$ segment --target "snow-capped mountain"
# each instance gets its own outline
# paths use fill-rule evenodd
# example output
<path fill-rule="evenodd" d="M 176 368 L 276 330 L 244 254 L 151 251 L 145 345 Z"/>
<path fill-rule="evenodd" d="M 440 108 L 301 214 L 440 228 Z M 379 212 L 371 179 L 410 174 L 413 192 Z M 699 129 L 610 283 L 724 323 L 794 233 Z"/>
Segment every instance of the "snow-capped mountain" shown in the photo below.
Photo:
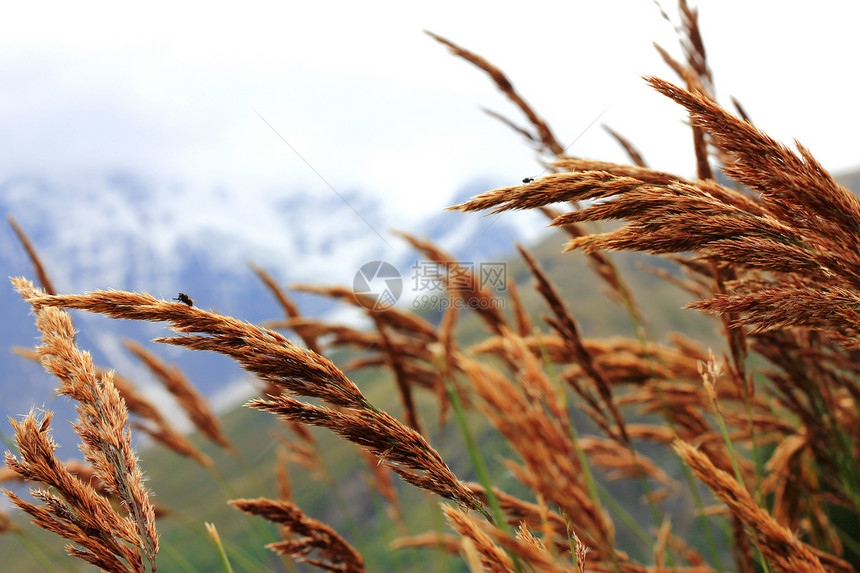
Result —
<path fill-rule="evenodd" d="M 251 261 L 272 273 L 283 285 L 296 282 L 351 285 L 356 272 L 367 260 L 391 261 L 405 278 L 417 255 L 401 239 L 388 233 L 393 228 L 431 239 L 463 261 L 483 261 L 509 254 L 514 240 L 527 240 L 546 224 L 537 217 L 504 215 L 500 218 L 444 212 L 432 213 L 422 220 L 408 220 L 386 211 L 381 199 L 354 191 L 337 194 L 327 190 L 311 192 L 278 188 L 240 190 L 224 188 L 205 189 L 155 181 L 131 173 L 117 172 L 69 181 L 23 175 L 0 181 L 0 212 L 14 216 L 31 239 L 59 292 L 78 292 L 109 288 L 143 291 L 168 299 L 186 291 L 201 305 L 254 323 L 280 316 L 280 309 L 246 264 Z M 71 414 L 69 405 L 52 395 L 53 382 L 40 367 L 8 352 L 13 345 L 30 346 L 39 338 L 28 307 L 9 286 L 0 288 L 0 344 L 5 352 L 0 364 L 0 399 L 4 415 L 16 415 L 41 406 Z M 81 347 L 91 351 L 97 364 L 112 367 L 144 385 L 156 386 L 149 375 L 121 344 L 122 336 L 142 341 L 164 334 L 164 326 L 110 320 L 84 313 L 75 313 Z M 227 359 L 161 346 L 152 348 L 166 359 L 178 363 L 205 395 L 213 396 L 233 385 L 242 374 Z M 0 262 L 4 276 L 34 276 L 27 256 L 8 224 L 0 227 Z M 317 317 L 333 310 L 327 299 L 296 293 L 296 298 L 304 313 Z M 467 185 L 451 199 L 452 204 L 503 183 L 486 180 Z"/>

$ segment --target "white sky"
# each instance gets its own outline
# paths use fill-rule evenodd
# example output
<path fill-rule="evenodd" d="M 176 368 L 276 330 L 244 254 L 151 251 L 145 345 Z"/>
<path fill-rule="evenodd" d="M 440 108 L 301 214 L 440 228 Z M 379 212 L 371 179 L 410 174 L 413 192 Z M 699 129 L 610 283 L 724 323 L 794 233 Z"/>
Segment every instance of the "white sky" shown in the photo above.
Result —
<path fill-rule="evenodd" d="M 609 107 L 598 123 L 570 147 L 571 154 L 620 161 L 624 156 L 598 125 L 605 122 L 631 139 L 654 167 L 692 175 L 690 140 L 677 107 L 645 88 L 639 76 L 653 74 L 675 80 L 650 47 L 654 40 L 680 57 L 673 31 L 650 0 L 613 0 L 521 3 L 433 2 L 425 9 L 406 2 L 246 2 L 241 4 L 156 2 L 6 3 L 0 21 L 0 179 L 23 172 L 61 177 L 122 167 L 158 179 L 227 186 L 252 196 L 274 185 L 332 193 L 255 113 L 255 109 L 338 190 L 358 190 L 387 197 L 390 218 L 444 207 L 462 184 L 487 174 L 512 183 L 539 172 L 533 152 L 516 134 L 478 110 L 483 105 L 522 123 L 523 118 L 483 75 L 422 33 L 425 28 L 472 49 L 499 66 L 566 144 Z M 783 141 L 800 140 L 830 169 L 837 172 L 859 165 L 860 108 L 857 104 L 858 2 L 700 1 L 700 20 L 721 102 L 736 95 L 759 126 Z M 674 3 L 666 2 L 666 11 L 677 20 Z"/>

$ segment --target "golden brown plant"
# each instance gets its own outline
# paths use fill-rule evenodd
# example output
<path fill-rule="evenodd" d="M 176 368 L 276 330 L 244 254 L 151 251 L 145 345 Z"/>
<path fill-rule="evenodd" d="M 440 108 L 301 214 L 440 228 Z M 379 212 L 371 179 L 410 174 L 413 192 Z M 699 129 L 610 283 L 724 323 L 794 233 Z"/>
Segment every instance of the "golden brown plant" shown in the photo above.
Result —
<path fill-rule="evenodd" d="M 83 295 L 48 295 L 27 291 L 25 297 L 35 307 L 61 306 L 94 312 L 115 318 L 169 322 L 172 329 L 183 335 L 156 339 L 155 341 L 197 350 L 215 351 L 235 359 L 242 367 L 282 390 L 282 394 L 252 401 L 247 405 L 295 421 L 327 428 L 378 456 L 407 482 L 473 509 L 481 509 L 477 499 L 454 475 L 438 454 L 422 436 L 393 417 L 370 404 L 357 387 L 333 364 L 322 356 L 300 348 L 278 333 L 225 316 L 180 303 L 160 300 L 146 294 L 117 291 L 99 291 Z M 339 407 L 339 411 L 323 406 L 315 406 L 292 398 L 288 394 L 317 398 L 329 406 Z"/>
<path fill-rule="evenodd" d="M 393 307 L 378 311 L 365 296 L 355 294 L 345 287 L 328 287 L 305 285 L 293 285 L 294 289 L 323 295 L 347 301 L 364 310 L 376 326 L 376 333 L 370 333 L 343 326 L 322 325 L 317 322 L 313 323 L 318 333 L 334 333 L 334 337 L 330 342 L 330 348 L 348 344 L 361 351 L 379 351 L 379 354 L 358 357 L 344 366 L 344 370 L 356 370 L 369 367 L 388 366 L 394 375 L 399 395 L 403 404 L 407 424 L 421 434 L 421 427 L 413 395 L 413 388 L 417 386 L 438 389 L 442 386 L 440 377 L 433 362 L 433 354 L 427 345 L 437 341 L 437 332 L 426 320 L 414 314 L 405 312 Z M 277 325 L 289 327 L 293 321 Z"/>
<path fill-rule="evenodd" d="M 467 513 L 448 506 L 442 506 L 442 509 L 452 526 L 463 538 L 462 544 L 470 543 L 480 557 L 480 562 L 483 570 L 492 573 L 506 573 L 514 571 L 514 565 L 512 559 L 500 546 L 493 542 L 492 538 L 482 528 L 478 519 Z"/>
<path fill-rule="evenodd" d="M 448 553 L 456 554 L 460 551 L 461 545 L 461 540 L 460 536 L 452 534 L 441 534 L 437 532 L 427 532 L 417 535 L 400 537 L 396 539 L 389 544 L 390 548 L 395 550 L 406 549 L 426 549 L 437 550 L 441 549 Z"/>
<path fill-rule="evenodd" d="M 110 375 L 114 386 L 123 400 L 130 414 L 136 415 L 141 420 L 132 420 L 130 425 L 136 429 L 146 434 L 162 445 L 182 456 L 191 458 L 202 465 L 208 467 L 212 465 L 211 459 L 194 446 L 186 437 L 172 426 L 157 407 L 147 398 L 136 389 L 135 384 L 120 374 L 96 367 L 96 372 L 99 377 Z M 34 350 L 20 347 L 16 347 L 12 350 L 20 356 L 33 360 L 39 361 L 39 356 Z"/>
<path fill-rule="evenodd" d="M 430 260 L 445 268 L 445 272 L 442 278 L 450 297 L 461 300 L 466 308 L 472 308 L 487 324 L 490 329 L 497 333 L 501 332 L 502 327 L 509 327 L 507 321 L 495 302 L 488 288 L 481 284 L 479 280 L 470 269 L 462 265 L 451 255 L 445 252 L 428 240 L 423 240 L 404 232 L 395 233 L 403 238 L 412 246 L 423 253 Z"/>
<path fill-rule="evenodd" d="M 36 274 L 43 289 L 49 294 L 56 294 L 56 291 L 48 275 L 36 250 L 23 230 L 11 214 L 7 214 L 7 219 L 10 225 L 33 263 Z"/>
<path fill-rule="evenodd" d="M 49 435 L 50 413 L 46 413 L 39 421 L 33 411 L 21 422 L 12 421 L 20 458 L 6 452 L 6 465 L 23 478 L 48 484 L 54 491 L 35 489 L 31 492 L 43 505 L 34 505 L 6 490 L 7 496 L 39 525 L 68 539 L 75 544 L 67 547 L 69 553 L 109 571 L 146 571 L 144 559 L 155 572 L 155 557 L 158 550 L 158 535 L 155 528 L 155 512 L 143 483 L 143 477 L 131 445 L 131 435 L 127 425 L 127 410 L 109 375 L 99 376 L 88 353 L 79 350 L 74 341 L 74 332 L 69 315 L 60 309 L 33 304 L 37 324 L 43 336 L 43 344 L 36 349 L 44 368 L 60 380 L 59 394 L 68 396 L 77 402 L 78 422 L 73 426 L 82 440 L 80 448 L 102 488 L 121 499 L 126 515 L 119 514 L 105 497 L 72 473 L 53 456 L 56 445 Z M 46 294 L 24 279 L 14 279 L 14 284 L 23 297 L 30 301 Z"/>
<path fill-rule="evenodd" d="M 12 520 L 6 512 L 0 511 L 0 534 L 10 533 L 16 533 L 20 531 L 20 529 Z"/>
<path fill-rule="evenodd" d="M 703 258 L 781 274 L 774 282 L 742 280 L 735 292 L 689 306 L 715 313 L 740 313 L 739 324 L 755 326 L 758 331 L 800 325 L 821 329 L 853 349 L 860 315 L 852 309 L 857 297 L 849 287 L 860 285 L 860 239 L 846 230 L 860 225 L 860 200 L 835 182 L 802 146 L 798 156 L 698 93 L 688 92 L 656 78 L 648 80 L 658 90 L 687 107 L 695 121 L 715 134 L 715 145 L 735 160 L 724 170 L 737 181 L 761 193 L 761 202 L 710 181 L 655 184 L 633 177 L 615 175 L 601 171 L 580 171 L 551 175 L 529 184 L 485 194 L 455 208 L 465 211 L 492 209 L 495 213 L 511 209 L 536 208 L 563 201 L 603 200 L 590 206 L 555 218 L 554 225 L 609 219 L 628 219 L 628 226 L 608 233 L 571 239 L 569 249 L 581 248 L 588 252 L 601 249 L 625 249 L 664 253 L 698 250 Z"/>
<path fill-rule="evenodd" d="M 547 318 L 546 322 L 553 327 L 564 342 L 565 348 L 578 364 L 592 383 L 600 396 L 602 403 L 598 403 L 589 390 L 583 387 L 576 378 L 566 378 L 576 393 L 586 400 L 594 413 L 602 413 L 604 408 L 608 413 L 599 424 L 609 434 L 629 445 L 630 439 L 626 432 L 626 425 L 613 399 L 613 390 L 608 379 L 585 348 L 578 324 L 568 310 L 566 305 L 533 256 L 524 247 L 517 246 L 538 284 L 537 288 L 554 314 L 552 319 Z M 614 428 L 610 426 L 611 422 L 615 424 Z"/>
<path fill-rule="evenodd" d="M 186 378 L 179 368 L 165 363 L 154 354 L 135 341 L 125 339 L 124 344 L 130 351 L 143 361 L 146 366 L 161 380 L 165 387 L 177 400 L 180 405 L 185 411 L 197 429 L 212 441 L 227 450 L 235 453 L 234 449 L 222 431 L 220 423 L 205 400 L 191 383 Z"/>
<path fill-rule="evenodd" d="M 738 118 L 718 105 L 696 11 L 680 0 L 682 58 L 658 46 L 658 53 L 680 79 L 679 85 L 649 76 L 648 85 L 683 107 L 692 128 L 696 175 L 687 177 L 650 168 L 632 142 L 606 128 L 627 153 L 632 165 L 569 156 L 548 126 L 494 64 L 442 37 L 429 35 L 485 73 L 528 118 L 526 128 L 490 111 L 536 147 L 546 162 L 540 177 L 481 194 L 451 210 L 497 213 L 538 208 L 569 236 L 566 250 L 580 249 L 611 298 L 627 311 L 637 338 L 590 339 L 576 318 L 577 307 L 528 249 L 518 247 L 549 314 L 540 316 L 525 303 L 521 284 L 509 283 L 511 313 L 502 312 L 486 287 L 451 255 L 425 239 L 398 233 L 415 249 L 447 270 L 443 281 L 451 299 L 477 311 L 463 318 L 453 304 L 435 322 L 397 308 L 373 309 L 373 301 L 345 287 L 294 286 L 365 310 L 375 328 L 365 331 L 304 316 L 268 272 L 252 267 L 283 308 L 286 318 L 267 325 L 293 330 L 308 351 L 277 333 L 229 317 L 142 294 L 114 291 L 48 297 L 21 279 L 14 280 L 47 333 L 62 331 L 69 345 L 71 325 L 42 324 L 63 315 L 53 307 L 77 308 L 117 318 L 167 322 L 177 334 L 157 342 L 225 354 L 267 384 L 262 396 L 247 405 L 284 419 L 300 438 L 278 451 L 279 500 L 233 500 L 233 506 L 281 525 L 282 540 L 268 547 L 329 571 L 364 571 L 363 558 L 330 528 L 308 517 L 292 503 L 286 460 L 313 469 L 314 477 L 332 484 L 305 424 L 325 427 L 360 447 L 372 471 L 374 486 L 395 509 L 398 502 L 388 472 L 456 504 L 442 507 L 455 535 L 437 532 L 400 539 L 393 547 L 432 547 L 461 554 L 472 571 L 561 571 L 631 573 L 712 573 L 723 569 L 721 543 L 731 545 L 737 571 L 819 571 L 850 573 L 858 558 L 855 531 L 860 514 L 860 365 L 860 199 L 841 186 L 799 143 L 795 152 L 755 128 L 737 102 Z M 135 570 L 157 543 L 149 514 L 134 507 L 142 495 L 136 468 L 122 467 L 127 483 L 103 468 L 127 460 L 131 448 L 109 433 L 128 436 L 123 416 L 99 427 L 94 402 L 112 411 L 123 404 L 143 419 L 139 429 L 191 457 L 201 455 L 174 436 L 159 412 L 119 378 L 85 367 L 89 393 L 66 381 L 60 390 L 81 400 L 79 427 L 95 480 L 56 461 L 47 431 L 50 418 L 31 415 L 15 425 L 22 461 L 7 455 L 14 475 L 50 484 L 56 492 L 37 492 L 41 507 L 10 496 L 41 524 L 78 544 L 75 553 L 108 570 Z M 610 250 L 637 251 L 665 257 L 679 268 L 652 270 L 689 297 L 689 307 L 718 317 L 725 341 L 718 359 L 687 337 L 651 333 L 631 289 L 611 257 Z M 483 479 L 482 485 L 461 482 L 426 439 L 435 430 L 419 406 L 422 391 L 439 401 L 440 426 L 455 403 L 464 417 L 474 405 L 505 441 L 504 465 L 518 482 L 515 497 Z M 343 370 L 367 369 L 378 376 L 380 367 L 389 369 L 403 406 L 403 422 L 372 405 Z M 654 523 L 640 524 L 591 480 L 593 469 L 601 480 L 638 480 Z M 695 504 L 706 535 L 711 521 L 724 524 L 725 540 L 709 540 L 709 561 L 679 536 L 690 524 L 670 511 L 673 506 Z M 204 398 L 187 389 L 176 391 L 200 427 L 219 442 L 215 416 L 194 411 Z M 459 344 L 460 327 L 471 319 L 482 321 L 488 334 L 465 352 Z M 621 525 L 633 531 L 647 555 L 637 558 L 619 548 Z M 51 351 L 48 333 L 41 354 L 55 371 L 68 359 L 86 362 L 76 354 Z M 688 469 L 690 495 L 680 492 L 673 450 Z M 47 287 L 49 282 L 23 232 L 10 220 Z M 110 505 L 106 495 L 132 495 L 123 515 Z M 343 352 L 346 364 L 339 368 L 321 354 L 333 348 Z M 717 502 L 700 499 L 695 479 L 708 486 Z M 596 232 L 593 223 L 613 221 L 608 232 Z M 120 453 L 113 459 L 100 453 L 105 445 Z M 721 184 L 719 168 L 734 182 Z"/>
<path fill-rule="evenodd" d="M 287 317 L 294 320 L 301 318 L 301 314 L 296 304 L 278 284 L 274 277 L 260 267 L 250 264 L 252 270 L 257 274 L 279 303 Z M 308 349 L 319 354 L 321 353 L 317 340 L 317 336 L 313 331 L 303 327 L 300 323 L 296 323 L 294 330 L 301 337 Z"/>
<path fill-rule="evenodd" d="M 549 502 L 558 506 L 564 514 L 575 517 L 578 528 L 587 539 L 589 544 L 603 549 L 614 547 L 614 526 L 598 501 L 594 500 L 589 493 L 582 468 L 578 462 L 575 445 L 572 441 L 567 414 L 560 401 L 558 390 L 546 376 L 533 354 L 527 350 L 521 342 L 511 335 L 508 339 L 509 352 L 514 353 L 521 368 L 516 384 L 492 367 L 464 358 L 460 359 L 460 365 L 480 398 L 479 406 L 523 461 L 523 465 L 507 464 L 520 481 Z"/>
<path fill-rule="evenodd" d="M 452 53 L 466 60 L 486 72 L 495 83 L 499 90 L 506 94 L 517 107 L 525 114 L 529 121 L 536 130 L 534 135 L 525 130 L 518 127 L 517 131 L 524 135 L 532 142 L 541 148 L 555 155 L 562 155 L 564 151 L 563 147 L 557 140 L 544 120 L 540 118 L 516 91 L 504 73 L 495 66 L 482 57 L 467 50 L 440 36 L 427 32 L 435 40 L 449 47 Z M 497 114 L 493 114 L 512 126 L 514 124 L 506 120 Z"/>
<path fill-rule="evenodd" d="M 365 571 L 363 558 L 344 539 L 328 526 L 306 515 L 295 505 L 287 501 L 274 501 L 262 498 L 231 500 L 229 504 L 240 510 L 253 515 L 258 515 L 274 523 L 284 526 L 295 537 L 291 539 L 269 544 L 268 548 L 276 552 L 291 556 L 298 561 L 308 563 L 327 571 L 349 573 L 361 573 Z"/>
<path fill-rule="evenodd" d="M 685 442 L 674 443 L 674 448 L 685 462 L 702 482 L 708 485 L 715 494 L 746 527 L 755 544 L 773 567 L 778 571 L 790 572 L 821 571 L 853 571 L 850 565 L 832 556 L 826 557 L 827 569 L 819 559 L 825 555 L 797 539 L 792 532 L 780 524 L 770 515 L 758 506 L 744 486 L 740 484 L 727 473 L 719 469 L 702 453 Z"/>

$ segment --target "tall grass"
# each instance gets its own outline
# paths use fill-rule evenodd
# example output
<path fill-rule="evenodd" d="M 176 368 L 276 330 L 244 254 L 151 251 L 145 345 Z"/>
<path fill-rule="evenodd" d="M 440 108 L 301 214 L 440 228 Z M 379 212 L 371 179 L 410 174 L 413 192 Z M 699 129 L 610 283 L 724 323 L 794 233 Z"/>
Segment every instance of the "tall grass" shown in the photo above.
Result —
<path fill-rule="evenodd" d="M 37 505 L 6 492 L 38 525 L 70 540 L 69 553 L 108 571 L 155 571 L 158 546 L 155 512 L 131 446 L 131 426 L 201 464 L 211 464 L 129 382 L 93 366 L 90 357 L 75 346 L 69 308 L 120 319 L 163 322 L 175 333 L 155 342 L 227 355 L 266 386 L 246 407 L 275 416 L 300 437 L 290 458 L 317 464 L 307 426 L 324 427 L 360 449 L 396 530 L 409 507 L 400 507 L 388 470 L 436 499 L 450 529 L 400 538 L 388 548 L 419 547 L 459 554 L 470 571 L 710 572 L 727 570 L 711 529 L 726 532 L 736 571 L 852 572 L 860 558 L 860 200 L 837 183 L 801 144 L 793 151 L 717 104 L 695 12 L 681 2 L 683 62 L 659 49 L 684 86 L 650 76 L 647 83 L 688 112 L 697 160 L 695 179 L 649 168 L 632 144 L 612 130 L 632 159 L 628 165 L 571 157 L 498 67 L 445 38 L 431 36 L 486 73 L 525 115 L 530 127 L 514 127 L 548 159 L 546 175 L 476 196 L 451 210 L 495 213 L 538 208 L 570 236 L 566 250 L 579 250 L 635 324 L 637 338 L 587 339 L 562 294 L 527 248 L 519 249 L 548 315 L 524 306 L 520 285 L 510 290 L 509 314 L 486 302 L 493 297 L 480 279 L 431 242 L 401 232 L 413 247 L 448 270 L 449 297 L 474 310 L 486 329 L 482 340 L 465 348 L 457 335 L 459 313 L 447 311 L 438 325 L 397 307 L 379 311 L 344 287 L 296 286 L 365 310 L 375 328 L 364 331 L 303 316 L 288 294 L 263 269 L 253 268 L 283 307 L 286 318 L 262 327 L 185 304 L 121 290 L 57 295 L 22 229 L 12 223 L 33 258 L 43 289 L 20 277 L 12 283 L 32 307 L 44 340 L 34 354 L 59 381 L 59 392 L 79 402 L 77 429 L 87 464 L 77 468 L 56 459 L 48 431 L 52 416 L 32 413 L 13 426 L 18 454 L 6 453 L 9 475 L 32 482 Z M 658 341 L 642 319 L 635 289 L 630 289 L 609 254 L 614 249 L 661 255 L 678 266 L 679 272 L 662 274 L 692 298 L 686 307 L 714 316 L 725 340 L 718 359 L 681 335 Z M 303 512 L 292 500 L 286 471 L 280 468 L 277 499 L 229 499 L 234 508 L 278 524 L 280 537 L 266 546 L 283 556 L 329 571 L 357 572 L 373 567 L 340 533 Z M 443 423 L 454 409 L 465 429 L 464 415 L 490 423 L 505 444 L 503 464 L 522 486 L 516 495 L 495 486 L 482 466 L 489 452 L 472 447 L 472 463 L 481 468 L 482 485 L 462 481 L 430 443 L 415 396 L 432 398 Z M 174 369 L 131 341 L 127 346 L 161 378 L 203 434 L 223 448 L 233 448 L 200 394 Z M 381 410 L 344 372 L 381 367 L 390 369 L 403 416 Z M 674 526 L 679 501 L 702 498 L 704 489 L 711 491 L 715 506 L 696 505 L 709 544 L 707 558 L 695 531 Z M 637 522 L 606 486 L 613 481 L 630 482 L 650 510 L 650 521 Z M 669 475 L 667 455 L 685 465 L 691 479 L 687 491 Z M 350 361 L 339 366 L 323 355 L 342 350 Z M 622 221 L 604 233 L 586 225 L 603 221 Z M 735 182 L 727 187 L 713 178 L 718 168 Z M 274 329 L 290 329 L 303 341 L 300 345 Z M 217 547 L 227 571 L 227 539 Z M 0 514 L 0 532 L 13 529 Z M 622 538 L 617 527 L 633 530 Z"/>

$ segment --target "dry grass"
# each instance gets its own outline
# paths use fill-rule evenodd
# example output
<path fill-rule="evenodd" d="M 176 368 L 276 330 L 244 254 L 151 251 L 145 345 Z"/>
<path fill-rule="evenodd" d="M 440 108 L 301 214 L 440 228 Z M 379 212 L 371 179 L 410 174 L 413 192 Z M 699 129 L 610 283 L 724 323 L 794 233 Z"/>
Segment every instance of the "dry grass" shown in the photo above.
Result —
<path fill-rule="evenodd" d="M 196 428 L 210 440 L 229 451 L 234 452 L 233 447 L 222 432 L 220 423 L 202 396 L 178 368 L 167 364 L 140 344 L 130 340 L 125 340 L 125 347 L 142 360 L 147 367 L 162 381 L 166 388 L 177 400 L 180 405 L 186 412 Z"/>
<path fill-rule="evenodd" d="M 88 353 L 80 351 L 74 343 L 74 330 L 68 313 L 56 308 L 33 305 L 37 324 L 44 341 L 36 350 L 44 367 L 60 380 L 58 392 L 77 401 L 78 420 L 74 427 L 82 441 L 80 448 L 102 488 L 120 499 L 126 515 L 118 513 L 107 498 L 73 473 L 54 456 L 56 445 L 49 435 L 50 413 L 43 415 L 40 421 L 32 411 L 20 422 L 12 421 L 20 458 L 6 452 L 6 464 L 22 478 L 47 484 L 54 490 L 35 489 L 30 492 L 43 505 L 34 505 L 6 490 L 7 496 L 21 509 L 31 515 L 37 524 L 70 540 L 77 545 L 68 547 L 68 552 L 108 571 L 146 571 L 145 560 L 155 572 L 155 557 L 158 551 L 158 537 L 155 527 L 155 514 L 131 445 L 131 435 L 127 425 L 127 409 L 109 375 L 99 375 Z M 45 295 L 28 281 L 20 279 L 12 282 L 26 299 Z"/>
<path fill-rule="evenodd" d="M 361 573 L 365 571 L 363 558 L 343 538 L 328 526 L 304 514 L 296 505 L 284 500 L 276 501 L 261 498 L 253 500 L 245 499 L 232 500 L 229 504 L 240 510 L 250 514 L 263 517 L 267 520 L 283 526 L 288 533 L 298 537 L 273 543 L 267 546 L 274 551 L 291 556 L 299 561 L 311 564 L 327 571 L 349 573 Z M 315 551 L 316 557 L 311 556 Z"/>
<path fill-rule="evenodd" d="M 536 146 L 552 172 L 533 181 L 482 193 L 452 210 L 494 213 L 538 208 L 570 236 L 567 249 L 585 251 L 587 263 L 630 317 L 637 338 L 586 338 L 563 291 L 524 246 L 518 249 L 547 313 L 539 316 L 524 304 L 523 285 L 510 285 L 506 312 L 490 302 L 494 295 L 451 256 L 430 242 L 407 233 L 398 234 L 424 256 L 445 268 L 449 295 L 475 310 L 485 336 L 468 349 L 458 340 L 460 314 L 452 304 L 437 324 L 397 308 L 377 312 L 346 287 L 297 285 L 292 288 L 336 299 L 365 311 L 375 327 L 368 331 L 306 317 L 272 276 L 253 266 L 287 317 L 261 326 L 143 293 L 103 291 L 77 295 L 57 295 L 23 231 L 15 226 L 48 293 L 19 278 L 12 282 L 33 309 L 44 340 L 34 353 L 59 381 L 59 392 L 77 400 L 85 468 L 58 462 L 49 433 L 50 413 L 13 422 L 19 455 L 6 454 L 8 470 L 0 475 L 49 485 L 33 493 L 40 506 L 7 493 L 39 525 L 71 540 L 70 552 L 108 571 L 154 571 L 158 543 L 154 515 L 131 445 L 129 425 L 201 463 L 210 464 L 128 380 L 98 368 L 75 346 L 70 318 L 61 308 L 82 310 L 120 319 L 167 323 L 174 333 L 155 342 L 227 355 L 262 382 L 264 390 L 246 406 L 279 417 L 297 437 L 280 440 L 275 488 L 281 499 L 230 500 L 233 507 L 279 524 L 281 535 L 269 548 L 328 571 L 364 572 L 366 559 L 333 529 L 309 517 L 293 503 L 288 464 L 309 467 L 316 478 L 331 484 L 308 426 L 323 427 L 357 446 L 370 469 L 368 482 L 387 502 L 388 518 L 397 529 L 412 508 L 401 506 L 390 472 L 437 498 L 450 529 L 405 536 L 391 545 L 459 554 L 471 570 L 663 573 L 853 571 L 860 560 L 860 409 L 860 200 L 838 184 L 805 148 L 789 149 L 718 105 L 695 10 L 680 2 L 683 59 L 658 48 L 684 87 L 653 77 L 645 81 L 689 113 L 696 156 L 695 178 L 650 169 L 632 142 L 609 129 L 631 158 L 629 165 L 568 156 L 548 126 L 495 65 L 448 40 L 430 35 L 487 74 L 525 115 L 528 128 L 493 113 Z M 718 358 L 678 332 L 659 340 L 643 321 L 639 302 L 612 260 L 613 249 L 664 255 L 679 271 L 654 270 L 688 297 L 688 307 L 716 316 L 725 341 Z M 421 396 L 436 403 L 441 424 L 452 414 L 486 421 L 505 444 L 503 464 L 522 486 L 516 496 L 497 487 L 484 475 L 480 484 L 461 481 L 429 442 L 427 412 L 418 406 Z M 127 343 L 178 399 L 200 431 L 225 448 L 231 447 L 202 397 L 179 372 L 136 343 Z M 388 370 L 401 404 L 395 416 L 372 404 L 346 372 Z M 635 489 L 651 520 L 637 520 L 605 490 L 615 481 Z M 323 355 L 335 349 L 349 358 L 340 368 Z M 592 222 L 621 221 L 608 232 L 594 233 Z M 732 188 L 712 179 L 718 168 L 736 183 Z M 697 526 L 674 508 L 692 507 Z M 14 530 L 5 514 L 0 514 L 0 532 Z M 301 346 L 274 329 L 292 329 Z M 481 451 L 471 450 L 472 464 L 482 467 Z M 595 433 L 580 436 L 586 417 Z"/>

